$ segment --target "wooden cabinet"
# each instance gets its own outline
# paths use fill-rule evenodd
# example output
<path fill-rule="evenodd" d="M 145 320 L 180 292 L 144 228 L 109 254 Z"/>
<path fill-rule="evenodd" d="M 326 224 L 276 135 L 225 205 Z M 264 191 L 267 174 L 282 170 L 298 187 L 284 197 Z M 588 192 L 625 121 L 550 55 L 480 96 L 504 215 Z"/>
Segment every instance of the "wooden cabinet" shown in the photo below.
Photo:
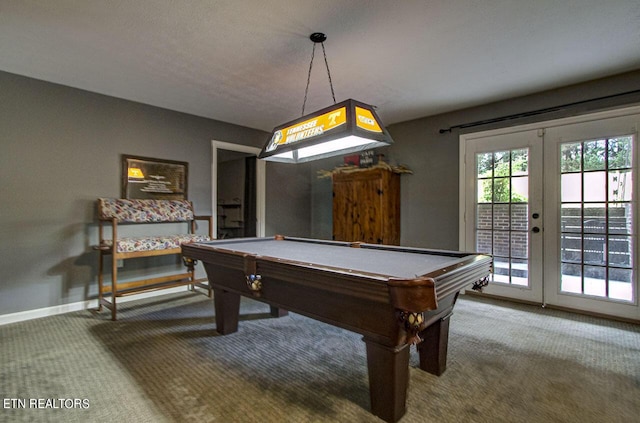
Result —
<path fill-rule="evenodd" d="M 333 239 L 341 241 L 358 241 L 369 243 L 400 245 L 400 175 L 390 170 L 378 168 L 346 172 L 333 173 Z"/>

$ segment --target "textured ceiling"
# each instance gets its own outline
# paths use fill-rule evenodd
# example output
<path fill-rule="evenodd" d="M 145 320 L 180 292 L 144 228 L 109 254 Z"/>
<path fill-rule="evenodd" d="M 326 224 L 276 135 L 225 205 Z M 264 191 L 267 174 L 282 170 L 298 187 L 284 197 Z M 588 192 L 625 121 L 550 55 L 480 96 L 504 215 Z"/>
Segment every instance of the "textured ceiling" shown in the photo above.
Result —
<path fill-rule="evenodd" d="M 308 37 L 315 31 L 327 33 L 325 47 L 337 101 L 353 98 L 376 106 L 385 125 L 576 83 L 640 68 L 640 0 L 401 0 L 259 0 L 0 0 L 0 70 L 219 120 L 265 130 L 300 116 L 313 44 Z M 312 72 L 306 114 L 333 103 L 321 49 L 318 45 Z"/>

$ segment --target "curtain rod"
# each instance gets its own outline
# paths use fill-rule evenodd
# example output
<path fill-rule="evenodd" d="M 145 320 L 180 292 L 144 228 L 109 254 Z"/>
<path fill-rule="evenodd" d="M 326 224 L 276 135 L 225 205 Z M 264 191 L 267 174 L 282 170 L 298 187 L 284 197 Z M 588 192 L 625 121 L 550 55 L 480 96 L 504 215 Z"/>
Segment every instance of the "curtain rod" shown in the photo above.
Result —
<path fill-rule="evenodd" d="M 563 105 L 540 109 L 532 111 L 483 120 L 462 124 L 451 126 L 448 128 L 439 130 L 440 134 L 450 132 L 454 129 L 461 129 L 493 123 L 501 122 L 520 118 L 533 116 L 553 112 L 560 111 L 566 108 L 597 101 L 606 100 L 623 96 L 640 93 L 640 89 L 617 94 L 569 103 Z"/>

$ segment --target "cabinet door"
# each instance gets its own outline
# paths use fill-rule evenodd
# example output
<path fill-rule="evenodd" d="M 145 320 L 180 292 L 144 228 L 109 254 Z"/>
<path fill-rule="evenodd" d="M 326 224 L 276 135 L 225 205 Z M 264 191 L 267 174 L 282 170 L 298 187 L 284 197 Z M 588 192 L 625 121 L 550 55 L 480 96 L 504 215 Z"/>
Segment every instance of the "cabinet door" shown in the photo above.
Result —
<path fill-rule="evenodd" d="M 369 243 L 384 243 L 383 223 L 385 219 L 383 215 L 385 208 L 383 204 L 383 181 L 378 172 L 355 172 L 348 175 L 335 175 L 334 179 L 333 224 L 334 239 L 341 241 L 357 241 Z"/>

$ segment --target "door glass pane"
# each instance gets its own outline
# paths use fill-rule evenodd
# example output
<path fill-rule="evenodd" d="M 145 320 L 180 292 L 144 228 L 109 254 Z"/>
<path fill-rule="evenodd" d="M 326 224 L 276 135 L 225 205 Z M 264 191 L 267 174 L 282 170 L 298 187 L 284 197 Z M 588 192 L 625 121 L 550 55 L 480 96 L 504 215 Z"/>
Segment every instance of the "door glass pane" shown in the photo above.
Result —
<path fill-rule="evenodd" d="M 561 204 L 561 230 L 563 233 L 570 232 L 582 232 L 582 208 L 580 204 Z"/>
<path fill-rule="evenodd" d="M 585 205 L 583 212 L 583 231 L 586 233 L 606 233 L 606 204 L 604 203 L 598 204 L 597 202 L 593 204 Z"/>
<path fill-rule="evenodd" d="M 632 139 L 631 135 L 626 137 L 614 138 L 608 140 L 608 168 L 611 169 L 632 168 Z"/>
<path fill-rule="evenodd" d="M 570 263 L 580 263 L 582 260 L 582 238 L 580 235 L 570 234 L 561 234 L 561 258 L 563 262 Z"/>
<path fill-rule="evenodd" d="M 560 210 L 561 224 L 560 242 L 561 250 L 561 292 L 622 301 L 633 301 L 634 243 L 635 230 L 633 217 L 635 213 L 633 198 L 633 136 L 560 144 L 561 164 L 561 206 Z"/>
<path fill-rule="evenodd" d="M 632 191 L 632 172 L 629 170 L 615 170 L 613 171 L 609 171 L 608 192 L 610 202 L 611 201 L 631 201 Z"/>
<path fill-rule="evenodd" d="M 528 176 L 513 177 L 511 181 L 512 186 L 511 195 L 511 201 L 514 203 L 527 203 L 529 194 L 528 191 L 529 183 Z"/>
<path fill-rule="evenodd" d="M 584 164 L 583 168 L 585 171 L 596 170 L 600 170 L 605 169 L 605 140 L 598 140 L 596 141 L 590 141 L 584 142 L 583 147 Z"/>
<path fill-rule="evenodd" d="M 510 151 L 499 151 L 494 153 L 494 177 L 506 177 L 510 176 Z"/>
<path fill-rule="evenodd" d="M 580 173 L 569 173 L 567 174 L 561 174 L 561 200 L 564 204 L 564 202 L 578 202 L 582 201 L 582 178 Z"/>
<path fill-rule="evenodd" d="M 565 143 L 561 145 L 561 173 L 574 172 L 578 172 L 582 170 L 582 143 Z"/>
<path fill-rule="evenodd" d="M 478 189 L 478 198 L 477 203 L 492 203 L 493 194 L 492 185 L 493 179 L 480 179 L 477 181 Z"/>
<path fill-rule="evenodd" d="M 476 216 L 477 229 L 490 229 L 493 227 L 492 210 L 492 204 L 477 204 L 477 218 Z"/>
<path fill-rule="evenodd" d="M 509 235 L 509 231 L 493 231 L 493 248 L 494 254 L 500 256 L 505 257 L 509 257 L 510 245 Z"/>
<path fill-rule="evenodd" d="M 609 236 L 608 243 L 608 261 L 611 266 L 631 268 L 633 261 L 633 252 L 632 237 L 628 236 Z"/>
<path fill-rule="evenodd" d="M 511 282 L 513 285 L 524 286 L 528 286 L 528 260 L 522 259 L 511 259 Z"/>
<path fill-rule="evenodd" d="M 518 231 L 528 231 L 528 204 L 524 203 L 525 204 L 511 204 L 511 229 Z"/>
<path fill-rule="evenodd" d="M 493 175 L 493 153 L 484 153 L 476 155 L 477 173 L 477 178 L 491 178 Z"/>
<path fill-rule="evenodd" d="M 476 230 L 476 251 L 480 253 L 493 254 L 492 243 L 492 231 Z"/>
<path fill-rule="evenodd" d="M 507 203 L 510 201 L 511 191 L 510 182 L 510 178 L 495 178 L 493 181 L 493 192 L 494 190 L 493 201 L 495 203 Z"/>
<path fill-rule="evenodd" d="M 494 258 L 493 282 L 524 286 L 529 286 L 529 241 L 528 237 L 529 187 L 529 149 L 519 149 L 476 154 L 476 176 L 477 190 L 476 213 L 476 251 L 492 254 Z"/>
<path fill-rule="evenodd" d="M 629 295 L 633 292 L 632 287 L 633 278 L 632 277 L 633 274 L 631 269 L 623 269 L 611 268 L 609 271 L 609 297 L 613 299 L 629 301 L 633 298 Z"/>
<path fill-rule="evenodd" d="M 584 202 L 599 201 L 605 201 L 606 197 L 606 172 L 589 172 L 583 174 L 584 182 L 583 180 L 584 188 Z"/>
<path fill-rule="evenodd" d="M 582 266 L 580 265 L 565 263 L 561 263 L 561 291 L 571 293 L 581 294 L 583 292 L 582 285 Z"/>
<path fill-rule="evenodd" d="M 493 229 L 508 230 L 510 226 L 510 204 L 495 204 L 493 207 Z"/>
<path fill-rule="evenodd" d="M 608 203 L 608 232 L 611 234 L 621 234 L 632 235 L 633 220 L 632 207 L 630 203 Z"/>
<path fill-rule="evenodd" d="M 517 150 L 512 150 L 511 155 L 512 166 L 511 175 L 513 176 L 528 175 L 528 149 L 521 149 Z"/>
<path fill-rule="evenodd" d="M 503 257 L 498 257 L 494 256 L 494 268 L 492 277 L 494 282 L 506 283 L 506 284 L 510 283 L 510 275 L 509 260 Z"/>

